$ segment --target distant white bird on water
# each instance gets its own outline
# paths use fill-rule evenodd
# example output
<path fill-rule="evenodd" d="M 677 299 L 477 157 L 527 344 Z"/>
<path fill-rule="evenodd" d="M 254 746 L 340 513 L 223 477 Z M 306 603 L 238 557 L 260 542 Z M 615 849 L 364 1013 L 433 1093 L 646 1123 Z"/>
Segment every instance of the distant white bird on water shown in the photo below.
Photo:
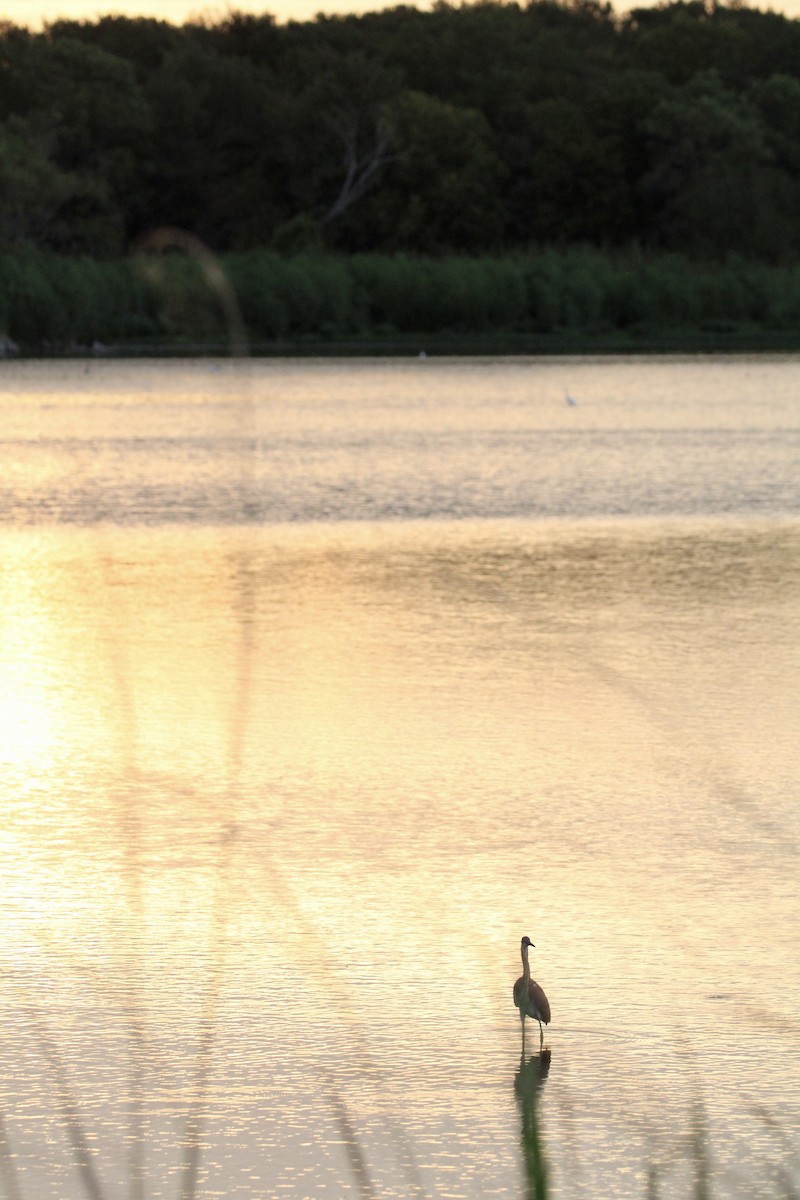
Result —
<path fill-rule="evenodd" d="M 550 1004 L 541 986 L 535 981 L 531 979 L 528 952 L 529 947 L 534 945 L 528 936 L 523 936 L 521 943 L 521 954 L 524 974 L 514 983 L 513 994 L 514 1003 L 518 1007 L 522 1024 L 523 1054 L 525 1035 L 525 1017 L 529 1016 L 538 1021 L 540 1030 L 540 1048 L 543 1044 L 543 1024 L 549 1024 L 551 1017 Z"/>
<path fill-rule="evenodd" d="M 577 406 L 577 401 L 571 394 L 568 390 L 565 389 L 565 403 L 569 406 Z"/>

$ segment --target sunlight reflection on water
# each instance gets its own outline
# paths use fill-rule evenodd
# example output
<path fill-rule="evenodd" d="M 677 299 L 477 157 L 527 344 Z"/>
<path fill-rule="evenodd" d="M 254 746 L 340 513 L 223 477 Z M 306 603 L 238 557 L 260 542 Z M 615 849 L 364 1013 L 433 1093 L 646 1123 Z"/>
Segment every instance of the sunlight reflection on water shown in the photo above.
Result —
<path fill-rule="evenodd" d="M 800 1108 L 797 1025 L 797 751 L 800 554 L 796 477 L 787 467 L 798 446 L 779 363 L 718 368 L 741 392 L 703 407 L 709 372 L 675 382 L 676 365 L 638 364 L 655 396 L 643 402 L 627 366 L 561 363 L 587 416 L 589 473 L 576 484 L 574 439 L 557 413 L 525 400 L 531 369 L 451 366 L 425 378 L 394 367 L 242 366 L 254 423 L 282 447 L 261 475 L 229 452 L 242 426 L 209 391 L 200 366 L 106 365 L 89 390 L 60 395 L 50 368 L 24 364 L 19 401 L 5 407 L 5 528 L 2 544 L 3 999 L 0 1157 L 7 1191 L 29 1196 L 137 1195 L 258 1195 L 519 1196 L 535 1122 L 540 1122 L 554 1195 L 644 1195 L 650 1168 L 666 1195 L 688 1194 L 699 1159 L 690 1140 L 707 1126 L 715 1185 L 721 1194 L 777 1195 Z M 538 943 L 532 963 L 554 1006 L 546 1079 L 521 1072 L 518 1020 L 510 998 L 523 931 Z M 550 496 L 570 497 L 574 509 L 531 520 L 528 429 L 558 427 L 547 447 Z M 710 458 L 713 488 L 694 478 L 691 504 L 670 506 L 686 489 L 687 462 L 673 459 L 691 433 L 694 463 Z M 253 488 L 270 521 L 234 520 L 242 488 Z M 682 437 L 642 455 L 637 431 L 675 428 Z M 264 413 L 259 398 L 283 387 L 299 414 Z M 746 393 L 744 374 L 770 374 L 772 407 Z M 619 495 L 636 496 L 647 483 L 652 501 L 614 519 Z M 562 395 L 553 365 L 539 377 L 540 396 Z M 47 425 L 48 483 L 33 470 Z M 59 401 L 46 422 L 34 381 Z M 428 505 L 435 520 L 386 520 Z M 236 396 L 236 370 L 224 369 L 222 397 Z M 504 449 L 485 435 L 490 421 L 510 439 Z M 430 445 L 394 435 L 423 429 Z"/>

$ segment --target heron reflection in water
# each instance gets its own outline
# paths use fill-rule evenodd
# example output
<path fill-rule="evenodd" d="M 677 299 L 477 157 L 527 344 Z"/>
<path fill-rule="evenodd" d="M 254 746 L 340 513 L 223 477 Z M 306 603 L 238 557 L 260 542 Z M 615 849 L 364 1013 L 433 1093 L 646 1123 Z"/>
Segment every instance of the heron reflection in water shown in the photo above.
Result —
<path fill-rule="evenodd" d="M 526 1200 L 545 1200 L 547 1193 L 547 1171 L 537 1110 L 539 1095 L 550 1070 L 551 1054 L 550 1049 L 541 1049 L 538 1054 L 532 1055 L 526 1059 L 524 1050 L 521 1055 L 519 1069 L 514 1076 L 514 1089 L 520 1113 L 522 1161 L 526 1188 Z"/>

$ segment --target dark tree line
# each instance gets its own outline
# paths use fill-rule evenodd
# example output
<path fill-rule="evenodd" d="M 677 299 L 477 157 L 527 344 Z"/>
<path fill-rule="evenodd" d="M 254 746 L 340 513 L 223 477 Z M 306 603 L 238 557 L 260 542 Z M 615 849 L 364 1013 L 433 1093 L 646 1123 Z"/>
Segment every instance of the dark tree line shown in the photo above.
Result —
<path fill-rule="evenodd" d="M 58 21 L 39 35 L 7 24 L 0 29 L 0 253 L 28 244 L 65 254 L 115 258 L 157 226 L 180 227 L 218 252 L 325 249 L 344 253 L 499 254 L 546 246 L 639 247 L 719 260 L 734 254 L 777 263 L 800 259 L 800 21 L 746 7 L 685 0 L 620 16 L 599 0 L 535 0 L 528 4 L 484 2 L 459 6 L 439 2 L 429 13 L 405 5 L 369 14 L 278 25 L 271 16 L 231 15 L 221 21 L 174 26 L 159 20 L 106 17 L 93 22 Z"/>

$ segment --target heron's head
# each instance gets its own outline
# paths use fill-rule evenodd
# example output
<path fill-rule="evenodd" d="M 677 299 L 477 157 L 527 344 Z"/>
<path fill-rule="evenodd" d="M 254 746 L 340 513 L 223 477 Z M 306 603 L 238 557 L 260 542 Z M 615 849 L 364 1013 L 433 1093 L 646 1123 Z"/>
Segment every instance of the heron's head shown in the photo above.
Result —
<path fill-rule="evenodd" d="M 535 949 L 535 945 L 527 935 L 523 937 L 521 943 L 523 949 L 529 946 L 533 946 Z"/>

